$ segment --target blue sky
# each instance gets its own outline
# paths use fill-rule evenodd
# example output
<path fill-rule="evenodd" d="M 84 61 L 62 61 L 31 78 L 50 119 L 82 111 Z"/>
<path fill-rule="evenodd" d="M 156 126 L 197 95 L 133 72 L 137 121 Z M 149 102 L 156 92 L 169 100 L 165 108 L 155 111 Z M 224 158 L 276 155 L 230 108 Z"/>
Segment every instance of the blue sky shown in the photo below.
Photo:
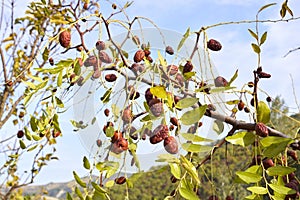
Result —
<path fill-rule="evenodd" d="M 232 0 L 153 0 L 149 1 L 141 0 L 137 0 L 128 8 L 127 13 L 130 17 L 139 16 L 144 16 L 154 21 L 159 27 L 176 31 L 182 33 L 189 27 L 194 31 L 198 31 L 200 27 L 226 21 L 254 20 L 258 9 L 265 4 L 276 2 L 276 6 L 269 8 L 263 12 L 261 17 L 264 19 L 270 18 L 275 19 L 280 19 L 279 11 L 282 1 Z M 283 57 L 289 50 L 300 46 L 299 33 L 300 35 L 300 21 L 296 22 L 282 23 L 267 23 L 260 26 L 261 33 L 268 30 L 268 38 L 262 49 L 262 65 L 264 70 L 272 75 L 272 79 L 260 81 L 261 87 L 268 92 L 270 96 L 281 95 L 292 110 L 296 111 L 296 104 L 294 99 L 290 75 L 292 75 L 296 92 L 296 98 L 299 99 L 300 95 L 300 86 L 299 59 L 300 51 L 296 51 L 285 58 Z M 253 52 L 250 45 L 254 41 L 247 31 L 248 28 L 253 29 L 255 24 L 244 24 L 242 25 L 231 25 L 216 27 L 207 31 L 209 38 L 215 38 L 221 42 L 223 46 L 221 51 L 212 53 L 213 62 L 220 74 L 228 79 L 232 76 L 236 69 L 239 69 L 239 76 L 236 82 L 237 86 L 252 80 L 252 72 L 255 68 L 256 64 L 256 56 Z M 82 163 L 82 158 L 84 155 L 88 156 L 88 152 L 83 146 L 78 136 L 73 132 L 69 120 L 63 120 L 62 124 L 64 131 L 63 137 L 58 139 L 57 150 L 57 154 L 60 159 L 59 161 L 52 161 L 39 175 L 36 180 L 36 184 L 44 184 L 50 182 L 59 182 L 71 180 L 73 170 L 77 171 L 81 176 L 87 175 L 87 171 L 83 170 Z M 294 16 L 300 16 L 300 5 L 299 1 L 291 0 L 289 5 L 294 10 Z M 125 0 L 114 1 L 118 4 L 124 4 Z"/>

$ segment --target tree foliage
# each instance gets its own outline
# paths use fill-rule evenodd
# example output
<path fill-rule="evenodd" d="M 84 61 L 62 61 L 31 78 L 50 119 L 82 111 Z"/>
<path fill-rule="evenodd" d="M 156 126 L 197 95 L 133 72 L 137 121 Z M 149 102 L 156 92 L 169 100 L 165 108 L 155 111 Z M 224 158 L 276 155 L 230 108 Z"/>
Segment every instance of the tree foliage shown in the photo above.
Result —
<path fill-rule="evenodd" d="M 7 136 L 1 143 L 4 160 L 0 169 L 4 187 L 0 195 L 2 199 L 15 198 L 15 190 L 31 183 L 49 161 L 57 159 L 55 155 L 55 142 L 62 134 L 60 119 L 63 113 L 71 109 L 75 110 L 75 116 L 70 121 L 78 133 L 94 133 L 95 138 L 90 157 L 84 156 L 82 165 L 92 177 L 88 181 L 84 180 L 73 170 L 74 179 L 78 185 L 74 190 L 74 194 L 67 193 L 66 199 L 113 199 L 114 185 L 125 188 L 123 195 L 115 198 L 142 198 L 142 194 L 131 194 L 131 188 L 137 185 L 144 185 L 144 179 L 138 179 L 138 175 L 130 177 L 130 170 L 141 172 L 140 151 L 149 147 L 162 148 L 158 157 L 148 152 L 148 156 L 168 166 L 163 168 L 170 170 L 174 184 L 170 186 L 160 179 L 158 171 L 151 172 L 155 181 L 151 195 L 167 199 L 193 199 L 206 198 L 210 195 L 218 195 L 221 199 L 231 194 L 235 197 L 249 199 L 284 199 L 299 197 L 299 181 L 294 174 L 298 172 L 298 166 L 288 158 L 296 159 L 296 151 L 300 149 L 298 140 L 299 118 L 287 116 L 288 110 L 282 110 L 282 105 L 278 98 L 273 99 L 271 110 L 267 100 L 261 99 L 260 84 L 272 76 L 261 67 L 262 47 L 268 40 L 268 32 L 260 33 L 260 22 L 280 22 L 298 20 L 294 15 L 286 0 L 281 6 L 280 11 L 281 19 L 261 20 L 259 14 L 275 4 L 263 5 L 258 11 L 255 20 L 220 23 L 203 27 L 194 32 L 188 29 L 172 47 L 169 38 L 172 33 L 160 29 L 154 22 L 144 17 L 132 17 L 126 15 L 126 9 L 133 4 L 129 1 L 120 6 L 110 2 L 81 0 L 71 1 L 34 1 L 29 4 L 24 17 L 13 19 L 14 0 L 11 0 L 11 22 L 0 26 L 5 30 L 1 43 L 0 53 L 2 62 L 0 112 L 0 129 L 10 123 L 21 128 L 18 132 Z M 222 50 L 221 42 L 209 37 L 209 30 L 224 25 L 251 23 L 255 24 L 255 29 L 247 29 L 254 40 L 250 45 L 257 56 L 257 64 L 253 72 L 254 80 L 237 87 L 234 82 L 238 76 L 238 70 L 234 72 L 229 81 L 215 72 L 210 56 L 212 52 Z M 19 164 L 24 154 L 32 155 L 33 160 L 24 176 L 20 175 Z M 225 135 L 218 142 L 200 134 L 207 125 L 205 119 L 213 120 L 208 133 Z M 156 32 L 159 36 L 155 39 L 161 41 L 163 49 L 156 50 L 155 41 L 150 41 L 150 36 Z M 221 174 L 224 168 L 220 168 L 219 163 L 224 163 L 229 175 L 216 178 L 215 174 Z M 246 152 L 243 156 L 239 155 L 239 160 L 225 156 L 229 153 L 235 154 Z M 121 30 L 125 33 L 118 37 L 111 36 L 114 29 Z M 158 186 L 166 187 L 171 193 L 158 193 Z M 103 4 L 111 6 L 111 10 L 108 14 L 99 6 Z M 248 122 L 238 119 L 238 114 L 248 117 Z M 96 105 L 90 102 L 91 97 L 98 99 Z M 218 149 L 225 150 L 218 156 L 214 156 Z M 97 130 L 89 128 L 97 124 L 101 126 Z M 145 29 L 146 24 L 150 24 L 154 29 Z M 224 100 L 223 95 L 228 95 L 232 100 Z M 97 180 L 92 179 L 93 174 L 98 176 Z M 279 118 L 276 113 L 286 114 Z M 196 40 L 190 40 L 196 34 Z"/>

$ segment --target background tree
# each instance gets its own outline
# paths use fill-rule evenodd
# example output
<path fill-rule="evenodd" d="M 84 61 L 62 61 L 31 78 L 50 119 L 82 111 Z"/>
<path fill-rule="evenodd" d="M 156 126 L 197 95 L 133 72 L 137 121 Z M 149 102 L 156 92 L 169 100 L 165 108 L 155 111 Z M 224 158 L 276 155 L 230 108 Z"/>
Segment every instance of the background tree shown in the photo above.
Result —
<path fill-rule="evenodd" d="M 274 198 L 272 199 L 296 198 L 299 194 L 299 181 L 293 174 L 298 169 L 291 167 L 288 156 L 294 158 L 299 147 L 296 133 L 286 134 L 286 129 L 280 130 L 275 116 L 270 122 L 270 110 L 268 104 L 259 97 L 259 84 L 262 80 L 270 78 L 270 74 L 264 71 L 261 65 L 261 46 L 267 41 L 267 32 L 260 33 L 259 24 L 263 22 L 279 22 L 296 20 L 286 0 L 282 5 L 280 12 L 282 18 L 273 20 L 259 20 L 259 14 L 273 4 L 264 5 L 258 12 L 255 20 L 221 23 L 204 27 L 195 32 L 188 29 L 175 47 L 170 46 L 165 42 L 167 38 L 161 38 L 165 47 L 163 52 L 154 53 L 151 43 L 132 30 L 138 28 L 143 33 L 145 23 L 151 24 L 158 32 L 163 33 L 151 20 L 143 17 L 128 17 L 125 11 L 131 5 L 131 1 L 120 6 L 109 2 L 112 12 L 107 15 L 102 12 L 97 1 L 40 1 L 30 3 L 25 17 L 14 19 L 14 0 L 8 2 L 11 7 L 11 20 L 0 25 L 5 29 L 0 51 L 2 60 L 0 115 L 0 129 L 10 121 L 20 127 L 20 131 L 1 140 L 3 156 L 6 160 L 0 169 L 3 179 L 2 199 L 15 198 L 13 191 L 31 183 L 48 161 L 55 159 L 55 142 L 61 132 L 59 116 L 73 105 L 70 99 L 74 99 L 73 108 L 80 109 L 81 114 L 71 121 L 77 131 L 86 131 L 100 118 L 106 117 L 108 123 L 101 121 L 104 126 L 96 142 L 98 151 L 92 162 L 88 157 L 83 157 L 83 165 L 91 175 L 88 181 L 82 180 L 76 172 L 72 172 L 79 187 L 74 187 L 74 198 L 87 199 L 110 199 L 110 189 L 114 184 L 122 185 L 126 188 L 124 196 L 129 199 L 134 176 L 130 178 L 124 167 L 128 159 L 132 162 L 131 166 L 139 170 L 140 164 L 136 152 L 146 144 L 157 145 L 162 142 L 167 154 L 160 156 L 158 161 L 168 163 L 174 184 L 170 189 L 175 188 L 172 193 L 166 193 L 166 199 L 178 198 L 195 199 L 209 195 L 217 195 L 224 198 L 235 194 L 235 183 L 247 184 L 247 190 L 252 193 L 245 198 L 249 199 Z M 237 70 L 229 81 L 211 71 L 206 74 L 196 71 L 195 62 L 201 70 L 213 68 L 209 52 L 221 50 L 222 46 L 217 40 L 209 39 L 208 30 L 219 26 L 245 23 L 252 23 L 256 25 L 255 30 L 248 29 L 255 42 L 250 45 L 257 56 L 257 65 L 253 73 L 254 80 L 238 88 L 233 85 L 238 75 Z M 228 131 L 225 138 L 213 144 L 209 139 L 199 136 L 203 117 L 213 118 L 213 130 L 218 133 Z M 225 148 L 224 153 L 233 152 L 240 148 L 249 155 L 240 163 L 221 155 L 215 157 L 216 150 L 222 146 L 231 147 L 231 151 Z M 96 116 L 83 117 L 87 111 L 78 104 L 86 101 L 91 94 L 102 100 L 100 105 L 95 106 Z M 232 166 L 231 179 L 215 179 L 214 174 L 219 172 L 218 161 L 226 159 L 228 169 Z M 33 162 L 22 176 L 18 170 L 19 161 L 24 154 L 32 154 Z M 183 57 L 177 58 L 188 39 L 195 34 L 196 38 L 193 50 Z M 125 37 L 119 42 L 110 34 L 114 29 L 126 31 Z M 221 94 L 233 94 L 233 100 L 214 103 L 213 99 L 219 100 Z M 225 195 L 217 186 L 220 180 L 222 184 L 233 184 Z M 237 114 L 242 112 L 250 119 L 246 122 L 238 120 Z M 127 52 L 125 47 L 128 42 L 135 46 L 134 52 Z M 296 123 L 289 130 L 297 130 L 299 123 L 295 118 L 287 117 Z M 201 194 L 202 188 L 211 188 L 211 194 Z M 95 31 L 99 31 L 99 38 L 90 41 Z M 72 195 L 67 192 L 67 198 L 72 200 Z M 95 90 L 86 89 L 93 85 Z M 82 95 L 81 91 L 87 91 L 86 95 Z M 224 129 L 227 123 L 230 130 Z M 121 99 L 125 101 L 118 104 Z M 140 126 L 136 127 L 136 121 Z M 97 179 L 93 178 L 96 173 Z"/>

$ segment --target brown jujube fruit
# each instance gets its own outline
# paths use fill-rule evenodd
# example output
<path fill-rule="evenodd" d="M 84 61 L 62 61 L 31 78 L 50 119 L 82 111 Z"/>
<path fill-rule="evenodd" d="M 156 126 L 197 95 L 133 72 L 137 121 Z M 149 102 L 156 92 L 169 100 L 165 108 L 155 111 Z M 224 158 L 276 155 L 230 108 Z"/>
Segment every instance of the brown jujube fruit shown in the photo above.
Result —
<path fill-rule="evenodd" d="M 59 42 L 62 47 L 67 48 L 70 44 L 71 39 L 71 35 L 69 31 L 66 30 L 62 32 L 59 34 Z"/>
<path fill-rule="evenodd" d="M 191 72 L 193 70 L 193 66 L 191 62 L 189 61 L 187 61 L 183 68 L 183 73 Z"/>
<path fill-rule="evenodd" d="M 228 82 L 224 77 L 220 76 L 218 76 L 214 81 L 216 87 L 223 87 L 227 86 Z"/>
<path fill-rule="evenodd" d="M 145 55 L 144 51 L 143 50 L 139 50 L 135 53 L 134 58 L 134 62 L 138 63 L 142 61 L 144 59 Z"/>
<path fill-rule="evenodd" d="M 256 134 L 262 137 L 267 137 L 269 132 L 269 131 L 266 125 L 260 122 L 258 123 L 256 123 L 255 128 Z"/>
<path fill-rule="evenodd" d="M 123 133 L 119 131 L 115 131 L 113 136 L 111 138 L 111 142 L 114 143 L 120 139 L 123 138 Z"/>
<path fill-rule="evenodd" d="M 54 65 L 54 61 L 52 57 L 50 57 L 49 59 L 49 63 L 52 67 Z"/>
<path fill-rule="evenodd" d="M 115 74 L 109 74 L 105 75 L 105 80 L 108 82 L 112 82 L 116 81 L 117 77 Z"/>
<path fill-rule="evenodd" d="M 245 105 L 243 101 L 240 101 L 238 104 L 238 108 L 240 111 L 243 110 Z"/>
<path fill-rule="evenodd" d="M 178 119 L 176 117 L 172 117 L 171 116 L 170 121 L 173 125 L 178 126 L 179 122 L 178 124 Z"/>
<path fill-rule="evenodd" d="M 173 55 L 174 53 L 174 51 L 172 47 L 171 46 L 167 46 L 166 49 L 166 53 L 170 54 L 168 55 Z"/>
<path fill-rule="evenodd" d="M 176 140 L 173 136 L 170 136 L 164 139 L 164 147 L 167 152 L 171 154 L 175 154 L 178 153 L 178 144 Z"/>
<path fill-rule="evenodd" d="M 24 135 L 24 131 L 23 130 L 19 130 L 17 133 L 17 137 L 20 138 L 22 138 Z"/>
<path fill-rule="evenodd" d="M 178 73 L 178 67 L 175 65 L 169 65 L 167 68 L 167 73 L 170 75 L 176 75 L 174 74 Z"/>
<path fill-rule="evenodd" d="M 150 104 L 152 103 L 150 102 L 156 100 L 154 99 L 150 101 L 149 106 L 150 106 L 150 110 L 153 115 L 157 117 L 161 115 L 163 112 L 163 103 L 160 102 L 160 101 L 154 104 Z"/>
<path fill-rule="evenodd" d="M 100 147 L 102 146 L 102 141 L 99 139 L 97 139 L 96 142 L 97 146 Z"/>
<path fill-rule="evenodd" d="M 104 111 L 105 116 L 108 117 L 110 113 L 110 110 L 106 108 Z"/>
<path fill-rule="evenodd" d="M 122 115 L 122 119 L 124 123 L 130 123 L 132 121 L 133 117 L 132 112 L 130 108 L 131 107 L 127 107 L 123 112 Z"/>
<path fill-rule="evenodd" d="M 100 51 L 104 50 L 106 46 L 104 41 L 97 41 L 95 45 L 97 50 Z"/>
<path fill-rule="evenodd" d="M 89 56 L 84 62 L 84 66 L 86 67 L 93 66 L 98 66 L 98 61 L 96 56 Z"/>
<path fill-rule="evenodd" d="M 207 43 L 207 48 L 213 51 L 218 51 L 222 49 L 222 46 L 220 42 L 214 39 L 210 39 Z"/>
<path fill-rule="evenodd" d="M 116 178 L 115 181 L 116 184 L 124 184 L 126 182 L 126 178 L 123 176 Z"/>
<path fill-rule="evenodd" d="M 272 159 L 270 158 L 266 158 L 268 159 L 264 159 L 262 162 L 265 169 L 267 169 L 274 166 L 274 163 Z"/>
<path fill-rule="evenodd" d="M 108 64 L 112 62 L 112 60 L 109 55 L 105 52 L 103 51 L 99 51 L 99 55 L 98 53 L 99 57 L 99 58 L 103 63 L 107 63 Z"/>

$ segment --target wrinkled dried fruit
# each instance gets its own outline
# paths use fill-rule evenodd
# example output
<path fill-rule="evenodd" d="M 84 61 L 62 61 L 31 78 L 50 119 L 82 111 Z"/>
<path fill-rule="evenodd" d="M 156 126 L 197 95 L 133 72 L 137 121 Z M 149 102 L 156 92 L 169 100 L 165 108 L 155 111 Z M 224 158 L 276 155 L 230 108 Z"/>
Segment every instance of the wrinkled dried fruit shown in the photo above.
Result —
<path fill-rule="evenodd" d="M 228 82 L 224 77 L 220 76 L 218 76 L 214 81 L 216 87 L 226 87 L 228 83 Z"/>
<path fill-rule="evenodd" d="M 117 78 L 118 77 L 114 74 L 109 74 L 105 75 L 105 80 L 108 82 L 114 82 Z"/>
<path fill-rule="evenodd" d="M 189 61 L 187 61 L 183 68 L 183 73 L 191 72 L 193 70 L 193 66 L 191 62 Z"/>
<path fill-rule="evenodd" d="M 95 45 L 97 50 L 100 51 L 104 50 L 106 46 L 104 41 L 97 41 Z"/>
<path fill-rule="evenodd" d="M 292 150 L 288 150 L 287 153 L 287 155 L 291 157 L 293 160 L 297 161 L 298 160 L 298 156 L 296 152 L 297 151 Z"/>
<path fill-rule="evenodd" d="M 268 159 L 264 159 L 262 162 L 265 169 L 267 169 L 274 166 L 274 163 L 272 159 L 270 158 L 266 158 Z"/>
<path fill-rule="evenodd" d="M 150 88 L 148 88 L 145 92 L 145 98 L 148 104 L 149 104 L 150 100 L 152 100 L 154 97 L 150 90 Z"/>
<path fill-rule="evenodd" d="M 50 57 L 49 59 L 49 63 L 52 67 L 54 65 L 54 61 L 52 57 Z"/>
<path fill-rule="evenodd" d="M 286 187 L 290 188 L 296 191 L 296 192 L 297 193 L 293 194 L 286 195 L 285 200 L 294 199 L 298 198 L 299 196 L 299 184 L 297 180 L 293 180 L 290 182 L 285 184 L 285 188 Z"/>
<path fill-rule="evenodd" d="M 143 50 L 139 50 L 135 53 L 134 58 L 134 62 L 138 63 L 142 61 L 144 59 L 145 55 L 144 51 Z"/>
<path fill-rule="evenodd" d="M 178 153 L 178 144 L 176 140 L 173 136 L 170 136 L 164 139 L 164 147 L 167 152 L 171 154 L 175 154 Z"/>
<path fill-rule="evenodd" d="M 207 43 L 207 48 L 213 51 L 217 51 L 221 50 L 222 46 L 221 43 L 216 40 L 212 39 L 210 39 Z"/>
<path fill-rule="evenodd" d="M 123 176 L 116 178 L 115 181 L 116 184 L 124 184 L 126 182 L 126 178 Z"/>
<path fill-rule="evenodd" d="M 151 56 L 147 56 L 146 58 L 151 64 L 153 61 L 153 60 Z"/>
<path fill-rule="evenodd" d="M 17 133 L 17 137 L 20 138 L 22 138 L 24 135 L 24 131 L 23 130 L 19 130 Z"/>
<path fill-rule="evenodd" d="M 244 111 L 245 113 L 249 113 L 250 111 L 251 110 L 247 107 L 244 107 Z"/>
<path fill-rule="evenodd" d="M 272 100 L 272 99 L 269 95 L 266 99 L 267 102 L 271 102 Z"/>
<path fill-rule="evenodd" d="M 179 125 L 178 120 L 176 117 L 172 117 L 171 116 L 170 121 L 173 125 L 178 126 Z"/>
<path fill-rule="evenodd" d="M 138 72 L 143 72 L 145 68 L 143 65 L 137 63 L 133 63 L 130 68 L 133 72 L 137 73 Z"/>
<path fill-rule="evenodd" d="M 238 108 L 240 111 L 243 110 L 245 105 L 243 101 L 240 101 L 238 104 Z"/>
<path fill-rule="evenodd" d="M 96 142 L 97 146 L 100 147 L 102 146 L 102 141 L 99 139 L 97 139 Z"/>
<path fill-rule="evenodd" d="M 178 73 L 178 67 L 175 65 L 169 65 L 167 68 L 167 73 L 170 75 L 174 75 Z"/>
<path fill-rule="evenodd" d="M 151 51 L 147 49 L 146 49 L 144 50 L 143 50 L 146 58 L 147 57 L 151 54 Z"/>
<path fill-rule="evenodd" d="M 132 121 L 133 117 L 132 111 L 131 111 L 130 107 L 128 107 L 123 111 L 122 115 L 122 119 L 124 123 L 130 123 Z"/>
<path fill-rule="evenodd" d="M 111 142 L 114 143 L 120 139 L 123 138 L 123 133 L 119 131 L 115 131 L 113 136 L 111 138 Z"/>
<path fill-rule="evenodd" d="M 172 47 L 171 46 L 167 46 L 166 49 L 166 53 L 170 54 L 168 55 L 173 55 L 174 53 L 174 51 Z"/>
<path fill-rule="evenodd" d="M 108 64 L 112 62 L 112 60 L 109 55 L 105 52 L 103 51 L 99 51 L 99 55 L 98 53 L 99 57 L 99 58 L 103 63 L 107 63 Z"/>
<path fill-rule="evenodd" d="M 115 142 L 112 144 L 111 151 L 117 154 L 122 153 L 124 151 L 128 149 L 128 142 L 125 138 L 121 138 L 119 139 Z"/>
<path fill-rule="evenodd" d="M 258 72 L 258 77 L 261 78 L 270 78 L 271 76 L 271 75 L 265 72 L 260 72 L 259 74 Z"/>
<path fill-rule="evenodd" d="M 159 102 L 161 101 L 157 99 L 152 99 L 149 103 L 150 110 L 153 115 L 157 117 L 161 115 L 163 111 L 163 103 Z"/>
<path fill-rule="evenodd" d="M 96 56 L 90 56 L 85 60 L 84 65 L 85 67 L 94 66 L 98 66 L 98 61 Z"/>
<path fill-rule="evenodd" d="M 110 113 L 110 110 L 106 108 L 104 111 L 105 116 L 108 117 Z"/>
<path fill-rule="evenodd" d="M 260 122 L 256 124 L 255 127 L 256 134 L 262 137 L 267 137 L 269 132 L 269 131 L 266 125 Z"/>
<path fill-rule="evenodd" d="M 160 126 L 156 127 L 152 133 L 152 136 L 150 138 L 150 142 L 151 144 L 155 144 L 161 142 L 163 140 L 167 137 L 168 137 L 169 129 L 168 131 L 168 126 L 166 125 L 158 125 Z"/>
<path fill-rule="evenodd" d="M 70 44 L 71 39 L 71 35 L 69 31 L 65 30 L 66 31 L 61 32 L 59 36 L 59 42 L 62 47 L 67 48 Z"/>

